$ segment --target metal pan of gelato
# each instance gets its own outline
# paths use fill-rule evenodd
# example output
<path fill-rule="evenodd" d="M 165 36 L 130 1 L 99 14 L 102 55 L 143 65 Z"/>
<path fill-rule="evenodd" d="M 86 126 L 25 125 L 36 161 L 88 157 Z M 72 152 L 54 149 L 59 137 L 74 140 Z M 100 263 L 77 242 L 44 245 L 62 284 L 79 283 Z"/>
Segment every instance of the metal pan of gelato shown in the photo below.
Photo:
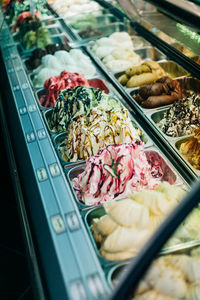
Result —
<path fill-rule="evenodd" d="M 173 186 L 166 182 L 163 182 L 158 184 L 154 190 L 145 189 L 131 194 L 127 197 L 121 200 L 109 202 L 100 207 L 89 210 L 85 216 L 86 226 L 90 234 L 93 244 L 96 244 L 96 251 L 98 251 L 100 256 L 109 261 L 114 261 L 116 262 L 129 259 L 137 255 L 142 247 L 158 227 L 175 207 L 180 203 L 186 192 L 179 186 Z M 200 209 L 196 208 L 187 219 L 178 229 L 162 249 L 160 253 L 172 253 L 182 248 L 186 248 L 186 242 L 194 244 L 195 242 L 199 242 L 200 235 L 198 229 L 194 227 L 197 221 L 198 223 L 200 216 Z M 190 236 L 189 233 L 193 229 L 194 231 Z"/>
<path fill-rule="evenodd" d="M 154 83 L 150 83 L 142 86 L 137 89 L 136 89 L 129 93 L 132 97 L 134 102 L 142 111 L 146 112 L 152 109 L 159 108 L 159 107 L 168 106 L 173 103 L 177 100 L 181 100 L 183 97 L 183 93 L 182 89 L 178 80 L 172 79 L 170 77 L 164 76 L 155 81 Z"/>
<path fill-rule="evenodd" d="M 194 130 L 200 128 L 200 98 L 197 94 L 193 93 L 193 94 L 186 97 L 181 100 L 182 101 L 177 100 L 167 109 L 161 110 L 147 115 L 153 122 L 164 136 L 169 140 L 172 140 L 178 137 L 182 137 L 193 134 Z"/>
<path fill-rule="evenodd" d="M 72 49 L 69 51 L 62 50 L 54 52 L 54 55 L 50 55 L 50 54 L 43 56 L 41 60 L 41 64 L 35 69 L 33 71 L 30 75 L 30 79 L 33 87 L 38 88 L 43 88 L 45 81 L 49 78 L 53 76 L 59 76 L 61 72 L 66 71 L 72 73 L 79 73 L 85 75 L 86 79 L 91 78 L 97 73 L 96 68 L 88 56 L 82 50 L 78 49 Z"/>
<path fill-rule="evenodd" d="M 86 164 L 84 168 L 84 172 L 81 172 L 83 166 L 79 171 L 75 168 L 70 171 L 68 178 L 74 190 L 75 198 L 80 205 L 81 208 L 99 205 L 111 200 L 124 198 L 132 192 L 141 190 L 144 188 L 154 189 L 160 181 L 167 181 L 172 184 L 182 184 L 182 179 L 181 178 L 166 159 L 165 159 L 158 150 L 144 149 L 144 144 L 139 140 L 134 140 L 131 144 L 111 145 L 99 151 L 98 155 L 91 157 L 86 160 Z M 75 172 L 79 172 L 78 176 L 75 176 Z"/>
<path fill-rule="evenodd" d="M 189 137 L 178 139 L 174 142 L 176 148 L 184 159 L 190 166 L 193 170 L 196 175 L 199 176 L 200 176 L 200 129 L 196 129 L 194 132 L 194 135 L 193 135 Z"/>
<path fill-rule="evenodd" d="M 107 37 L 103 37 L 97 40 L 88 47 L 89 52 L 91 53 L 94 59 L 98 60 L 106 67 L 108 71 L 115 73 L 120 72 L 125 70 L 133 65 L 137 65 L 141 62 L 141 58 L 134 50 L 134 42 L 128 32 L 125 31 L 121 32 L 116 32 Z"/>
<path fill-rule="evenodd" d="M 155 112 L 156 111 L 163 108 L 167 108 L 177 100 L 181 100 L 187 96 L 193 93 L 199 93 L 200 89 L 200 82 L 198 79 L 191 77 L 183 77 L 175 79 L 172 79 L 166 76 L 159 79 L 154 83 L 144 85 L 139 88 L 127 89 L 127 93 L 131 95 L 133 99 L 135 105 L 139 108 L 145 113 L 147 113 L 147 116 L 150 116 L 149 113 L 151 111 Z"/>
<path fill-rule="evenodd" d="M 159 78 L 166 76 L 167 76 L 173 79 L 174 78 L 178 79 L 176 78 L 183 76 L 188 75 L 187 71 L 182 68 L 181 66 L 176 63 L 172 61 L 154 61 L 150 60 L 150 61 L 147 60 L 139 64 L 126 69 L 125 72 L 122 72 L 115 74 L 116 79 L 118 80 L 120 84 L 126 88 L 128 92 L 130 88 L 137 88 L 144 85 L 156 82 Z"/>

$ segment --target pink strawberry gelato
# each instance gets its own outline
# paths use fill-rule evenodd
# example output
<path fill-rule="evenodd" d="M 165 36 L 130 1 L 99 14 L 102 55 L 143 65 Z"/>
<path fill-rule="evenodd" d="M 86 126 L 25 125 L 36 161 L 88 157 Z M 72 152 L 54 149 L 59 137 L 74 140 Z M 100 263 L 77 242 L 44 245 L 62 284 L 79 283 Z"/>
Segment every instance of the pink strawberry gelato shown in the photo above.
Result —
<path fill-rule="evenodd" d="M 130 143 L 111 145 L 99 151 L 97 155 L 89 157 L 86 161 L 85 170 L 75 178 L 73 179 L 74 189 L 79 201 L 80 201 L 87 205 L 95 205 L 103 203 L 113 199 L 121 199 L 126 197 L 134 191 L 139 191 L 145 188 L 154 189 L 159 183 L 163 175 L 161 168 L 157 165 L 156 167 L 149 163 L 145 154 L 143 142 L 139 140 L 135 140 Z"/>

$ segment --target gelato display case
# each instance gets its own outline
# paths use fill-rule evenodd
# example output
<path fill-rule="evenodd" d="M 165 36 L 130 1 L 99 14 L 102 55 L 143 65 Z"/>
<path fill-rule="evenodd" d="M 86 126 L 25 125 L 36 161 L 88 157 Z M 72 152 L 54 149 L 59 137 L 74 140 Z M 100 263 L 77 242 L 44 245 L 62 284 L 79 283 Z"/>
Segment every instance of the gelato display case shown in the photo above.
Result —
<path fill-rule="evenodd" d="M 193 25 L 184 24 L 177 15 L 172 16 L 151 1 L 100 1 L 79 0 L 75 1 L 59 0 L 44 2 L 38 1 L 11 2 L 3 6 L 0 12 L 1 38 L 0 42 L 1 56 L 1 72 L 0 77 L 2 99 L 0 109 L 9 161 L 13 174 L 13 183 L 17 192 L 18 204 L 30 265 L 36 299 L 98 300 L 107 298 L 117 283 L 119 271 L 141 252 L 142 247 L 166 217 L 180 202 L 200 176 L 200 95 L 200 77 L 198 29 Z M 200 215 L 198 206 L 188 220 L 159 250 L 158 255 L 171 255 L 176 251 L 187 249 L 187 262 L 194 257 L 196 252 L 190 246 L 198 247 L 200 238 L 199 233 Z M 183 278 L 184 289 L 190 289 Z M 166 264 L 165 259 L 160 258 L 160 264 Z M 180 273 L 178 261 L 176 271 Z M 192 278 L 189 285 L 194 286 Z"/>

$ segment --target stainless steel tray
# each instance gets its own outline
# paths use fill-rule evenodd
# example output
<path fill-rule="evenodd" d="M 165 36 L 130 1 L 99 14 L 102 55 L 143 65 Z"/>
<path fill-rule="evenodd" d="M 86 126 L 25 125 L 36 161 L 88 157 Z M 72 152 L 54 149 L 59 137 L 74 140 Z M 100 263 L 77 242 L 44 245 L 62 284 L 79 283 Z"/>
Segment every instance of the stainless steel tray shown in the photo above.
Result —
<path fill-rule="evenodd" d="M 164 175 L 163 176 L 162 181 L 167 181 L 171 184 L 176 185 L 181 185 L 185 184 L 184 180 L 178 172 L 178 171 L 174 169 L 174 168 L 164 155 L 156 148 L 155 147 L 151 147 L 144 150 L 147 156 L 147 159 L 150 159 L 151 155 L 156 155 L 162 162 L 162 166 Z M 70 184 L 72 192 L 73 192 L 74 198 L 78 205 L 81 210 L 85 210 L 89 209 L 93 207 L 98 207 L 102 205 L 96 205 L 90 206 L 86 205 L 78 200 L 78 199 L 73 188 L 73 184 L 72 180 L 78 176 L 78 175 L 84 171 L 85 164 L 81 164 L 80 166 L 72 168 L 68 171 L 66 173 L 67 178 Z"/>
<path fill-rule="evenodd" d="M 144 47 L 139 49 L 135 49 L 135 53 L 139 55 L 140 56 L 142 60 L 150 60 L 157 61 L 166 60 L 167 58 L 165 54 L 164 54 L 159 50 L 155 47 L 151 46 L 147 46 L 149 47 Z"/>
<path fill-rule="evenodd" d="M 167 135 L 161 130 L 157 124 L 163 119 L 164 113 L 170 108 L 166 109 L 168 108 L 164 108 L 159 110 L 156 109 L 151 111 L 152 112 L 146 113 L 146 115 L 156 127 L 162 136 L 163 135 L 168 141 L 172 142 L 170 141 L 176 141 L 178 137 L 179 138 L 184 138 L 189 136 L 187 135 L 176 137 L 172 137 Z"/>
<path fill-rule="evenodd" d="M 176 78 L 177 80 L 177 78 L 185 76 L 189 76 L 190 74 L 190 73 L 177 63 L 174 61 L 169 60 L 167 61 L 159 62 L 159 63 L 161 66 L 166 72 L 168 76 L 172 78 Z"/>
<path fill-rule="evenodd" d="M 166 55 L 164 54 L 159 50 L 151 45 L 151 44 L 141 37 L 137 35 L 131 35 L 131 38 L 133 43 L 134 51 L 140 56 L 142 60 L 146 59 L 147 60 L 161 60 L 166 59 Z M 92 50 L 92 48 L 95 43 L 95 41 L 91 41 L 87 47 L 87 48 L 93 55 L 93 56 L 101 61 L 99 57 L 98 58 Z"/>

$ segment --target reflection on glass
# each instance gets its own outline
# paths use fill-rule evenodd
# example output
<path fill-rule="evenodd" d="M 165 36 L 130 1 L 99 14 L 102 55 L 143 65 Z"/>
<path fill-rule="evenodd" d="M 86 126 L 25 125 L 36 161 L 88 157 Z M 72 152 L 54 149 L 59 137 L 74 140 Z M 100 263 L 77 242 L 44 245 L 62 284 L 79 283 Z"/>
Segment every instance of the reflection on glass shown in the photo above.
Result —
<path fill-rule="evenodd" d="M 199 29 L 197 28 L 187 26 L 178 22 L 174 19 L 157 10 L 156 8 L 145 1 L 139 0 L 141 1 L 135 0 L 130 0 L 130 2 L 134 4 L 135 8 L 140 16 L 136 19 L 135 15 L 132 16 L 134 21 L 135 19 L 138 22 L 151 32 L 153 33 L 164 41 L 169 44 L 175 48 L 183 54 L 188 57 L 195 61 L 196 63 L 200 63 L 200 49 L 199 51 L 200 36 L 198 33 Z M 126 11 L 126 6 L 124 3 L 124 11 Z"/>

